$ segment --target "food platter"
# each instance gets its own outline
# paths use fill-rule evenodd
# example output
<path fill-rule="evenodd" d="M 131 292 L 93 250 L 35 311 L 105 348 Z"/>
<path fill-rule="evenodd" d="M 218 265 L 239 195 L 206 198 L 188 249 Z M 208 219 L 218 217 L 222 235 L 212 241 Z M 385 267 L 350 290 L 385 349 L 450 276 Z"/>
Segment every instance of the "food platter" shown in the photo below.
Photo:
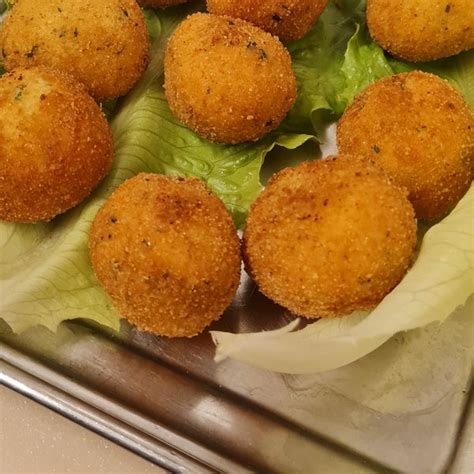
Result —
<path fill-rule="evenodd" d="M 426 327 L 398 334 L 369 355 L 338 369 L 312 375 L 293 375 L 271 372 L 251 367 L 231 358 L 216 362 L 214 345 L 208 330 L 193 339 L 167 339 L 139 331 L 123 321 L 118 333 L 85 319 L 69 319 L 88 316 L 84 307 L 72 305 L 56 333 L 29 323 L 19 336 L 0 320 L 0 382 L 68 417 L 173 472 L 312 472 L 316 469 L 323 472 L 466 472 L 472 451 L 469 442 L 474 424 L 472 397 L 473 297 L 442 324 L 432 323 Z M 221 320 L 212 324 L 209 330 L 236 333 L 267 331 L 281 327 L 293 320 L 289 313 L 265 298 L 243 271 L 237 295 Z M 162 93 L 151 88 L 149 98 L 163 106 Z M 323 155 L 334 153 L 335 149 L 326 135 Z M 128 131 L 128 120 L 115 120 L 116 130 Z M 33 308 L 45 307 L 41 286 Z M 6 288 L 16 291 L 15 285 L 1 287 L 0 299 L 8 300 Z M 48 303 L 56 312 L 59 301 L 49 297 Z M 55 241 L 51 239 L 51 252 L 44 246 L 43 255 L 54 252 Z M 79 288 L 79 277 L 68 275 L 75 286 Z M 260 152 L 259 161 L 277 142 Z M 290 152 L 285 151 L 286 165 L 291 161 Z M 36 320 L 30 308 L 27 320 Z M 298 144 L 312 145 L 304 137 Z M 21 286 L 21 275 L 12 282 Z M 41 263 L 41 254 L 31 256 Z M 279 163 L 275 154 L 270 161 Z"/>

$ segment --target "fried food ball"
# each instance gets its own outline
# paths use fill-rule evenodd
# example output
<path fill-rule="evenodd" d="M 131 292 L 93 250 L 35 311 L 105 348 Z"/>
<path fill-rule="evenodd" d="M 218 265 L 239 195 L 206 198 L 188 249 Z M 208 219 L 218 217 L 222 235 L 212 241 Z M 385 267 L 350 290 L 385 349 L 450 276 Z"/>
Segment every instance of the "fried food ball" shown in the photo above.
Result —
<path fill-rule="evenodd" d="M 374 160 L 401 185 L 407 188 L 418 219 L 436 219 L 448 213 L 468 190 L 472 179 L 472 166 L 474 159 L 474 115 L 458 91 L 437 76 L 421 72 L 410 72 L 385 78 L 374 83 L 357 96 L 339 121 L 337 132 L 337 143 L 341 153 L 352 153 L 369 157 Z"/>
<path fill-rule="evenodd" d="M 0 34 L 0 44 L 4 64 L 7 70 L 19 67 L 41 65 L 50 67 L 70 73 L 85 84 L 90 94 L 100 101 L 112 98 L 127 93 L 146 68 L 148 61 L 149 40 L 143 13 L 134 0 L 18 0 L 12 10 L 6 15 Z"/>
<path fill-rule="evenodd" d="M 238 286 L 240 277 L 240 243 L 232 220 L 222 202 L 197 179 L 174 178 L 157 175 L 141 173 L 123 184 L 115 191 L 97 214 L 92 227 L 89 244 L 92 263 L 97 277 L 121 315 L 140 329 L 171 337 L 190 337 L 199 333 L 214 320 L 218 319 L 230 303 Z"/>
<path fill-rule="evenodd" d="M 367 24 L 372 37 L 381 47 L 400 59 L 413 62 L 428 61 L 455 55 L 463 51 L 474 48 L 474 6 L 472 0 L 367 0 Z"/>
<path fill-rule="evenodd" d="M 407 191 L 396 186 L 371 162 L 349 156 L 342 156 L 304 163 L 294 168 L 288 168 L 276 174 L 252 206 L 244 232 L 243 248 L 246 267 L 262 292 L 271 299 L 296 314 L 310 318 L 339 316 L 373 307 L 399 283 L 411 263 L 416 243 L 416 222 L 413 209 L 407 198 Z"/>
<path fill-rule="evenodd" d="M 172 6 L 183 4 L 188 2 L 190 0 L 138 0 L 139 4 L 145 7 L 150 7 L 154 8 L 157 7 L 162 8 L 166 8 Z"/>
<path fill-rule="evenodd" d="M 315 22 L 323 12 L 329 0 L 287 0 L 283 2 L 280 0 L 207 0 L 207 7 L 209 12 L 218 15 L 226 15 L 248 21 L 268 32 L 279 37 L 283 41 L 287 41 L 299 39 L 305 36 Z"/>
<path fill-rule="evenodd" d="M 107 122 L 99 107 L 87 93 L 84 87 L 68 75 L 40 68 L 17 69 L 0 77 L 0 219 L 17 222 L 33 222 L 50 219 L 76 205 L 89 195 L 109 170 L 113 157 L 112 135 Z"/>
<path fill-rule="evenodd" d="M 171 110 L 181 122 L 200 135 L 214 142 L 233 143 L 256 140 L 278 126 L 292 106 L 296 97 L 296 81 L 292 71 L 290 55 L 278 39 L 243 20 L 200 13 L 190 16 L 180 24 L 168 42 L 165 59 L 165 86 L 166 96 Z"/>

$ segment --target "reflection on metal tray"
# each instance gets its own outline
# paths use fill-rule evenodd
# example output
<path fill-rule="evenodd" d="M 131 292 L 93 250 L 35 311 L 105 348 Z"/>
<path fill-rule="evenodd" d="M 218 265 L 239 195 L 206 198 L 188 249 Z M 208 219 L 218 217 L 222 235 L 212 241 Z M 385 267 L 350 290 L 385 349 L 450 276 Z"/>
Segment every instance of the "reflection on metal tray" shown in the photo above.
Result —
<path fill-rule="evenodd" d="M 452 466 L 456 456 L 458 441 L 467 422 L 467 412 L 471 380 L 472 298 L 468 305 L 445 323 L 397 336 L 369 356 L 338 370 L 311 376 L 290 376 L 261 371 L 230 360 L 216 365 L 213 360 L 214 348 L 208 332 L 189 340 L 172 340 L 141 333 L 124 324 L 121 335 L 117 337 L 83 321 L 73 321 L 62 325 L 56 336 L 39 327 L 16 337 L 4 329 L 0 348 L 3 360 L 0 372 L 4 383 L 173 471 L 186 472 L 245 472 L 252 471 L 357 473 L 397 471 L 410 472 L 441 472 Z M 283 310 L 264 298 L 245 277 L 233 305 L 213 329 L 240 331 L 267 329 L 282 325 L 288 319 Z M 468 454 L 458 450 L 460 458 Z"/>

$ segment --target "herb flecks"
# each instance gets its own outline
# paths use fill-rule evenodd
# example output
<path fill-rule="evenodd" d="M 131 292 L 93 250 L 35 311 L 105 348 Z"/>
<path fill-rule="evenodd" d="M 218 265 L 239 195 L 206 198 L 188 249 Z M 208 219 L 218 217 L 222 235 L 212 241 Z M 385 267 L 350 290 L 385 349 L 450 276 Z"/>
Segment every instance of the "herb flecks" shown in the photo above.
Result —
<path fill-rule="evenodd" d="M 27 85 L 23 84 L 15 88 L 14 99 L 16 101 L 20 101 L 23 95 L 23 92 Z"/>
<path fill-rule="evenodd" d="M 248 42 L 247 43 L 246 48 L 251 50 L 254 49 L 257 51 L 258 55 L 260 60 L 266 60 L 268 56 L 264 49 L 260 48 L 255 41 L 250 41 Z"/>
<path fill-rule="evenodd" d="M 28 59 L 33 59 L 36 53 L 39 48 L 39 46 L 38 45 L 34 45 L 31 49 L 31 50 L 25 53 L 25 57 Z"/>

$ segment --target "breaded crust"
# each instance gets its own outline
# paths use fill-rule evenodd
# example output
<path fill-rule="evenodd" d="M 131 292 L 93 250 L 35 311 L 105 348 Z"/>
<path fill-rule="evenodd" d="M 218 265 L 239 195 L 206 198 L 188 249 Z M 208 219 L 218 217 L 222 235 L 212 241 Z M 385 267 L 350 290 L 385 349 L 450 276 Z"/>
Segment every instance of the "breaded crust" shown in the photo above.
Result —
<path fill-rule="evenodd" d="M 207 0 L 207 7 L 209 12 L 218 15 L 226 15 L 248 21 L 268 32 L 279 37 L 282 42 L 299 39 L 305 36 L 315 22 L 323 12 L 329 0 L 287 0 L 283 2 L 280 0 Z"/>
<path fill-rule="evenodd" d="M 374 83 L 357 96 L 339 121 L 337 131 L 337 140 L 340 153 L 352 153 L 368 157 L 374 160 L 401 185 L 407 188 L 418 219 L 437 219 L 448 213 L 468 190 L 472 179 L 472 165 L 474 161 L 474 115 L 459 92 L 446 81 L 434 75 L 416 71 L 385 78 Z"/>
<path fill-rule="evenodd" d="M 135 0 L 18 0 L 12 10 L 5 18 L 0 34 L 0 44 L 4 64 L 7 70 L 19 67 L 27 67 L 35 65 L 43 65 L 68 72 L 84 83 L 90 94 L 100 101 L 126 94 L 144 71 L 148 63 L 149 39 L 143 14 Z"/>
<path fill-rule="evenodd" d="M 474 48 L 474 3 L 470 0 L 367 0 L 367 22 L 371 36 L 381 47 L 400 59 L 413 62 L 428 61 L 452 56 L 466 50 Z"/>
<path fill-rule="evenodd" d="M 140 329 L 171 337 L 190 337 L 199 333 L 214 320 L 218 319 L 230 303 L 238 286 L 240 277 L 240 244 L 233 221 L 222 203 L 201 181 L 194 178 L 188 179 L 141 173 L 120 186 L 99 211 L 92 226 L 89 245 L 93 267 L 97 277 L 121 315 Z"/>
<path fill-rule="evenodd" d="M 0 219 L 18 222 L 33 222 L 50 219 L 76 205 L 89 195 L 109 170 L 113 157 L 112 135 L 105 117 L 96 103 L 87 93 L 84 87 L 66 74 L 41 68 L 18 69 L 0 77 Z"/>
<path fill-rule="evenodd" d="M 406 191 L 396 186 L 375 166 L 367 160 L 346 156 L 304 163 L 294 168 L 288 168 L 275 175 L 253 205 L 244 231 L 243 250 L 246 267 L 262 292 L 269 298 L 298 315 L 314 318 L 338 316 L 373 307 L 398 284 L 411 264 L 416 243 L 416 222 L 413 209 L 406 196 Z"/>
<path fill-rule="evenodd" d="M 200 13 L 190 16 L 180 24 L 168 42 L 165 59 L 165 91 L 170 108 L 180 121 L 200 135 L 214 142 L 233 143 L 256 140 L 278 126 L 292 106 L 296 97 L 296 81 L 291 68 L 291 59 L 288 52 L 278 39 L 243 20 Z"/>
<path fill-rule="evenodd" d="M 138 0 L 138 2 L 141 6 L 145 7 L 160 8 L 166 8 L 172 6 L 183 4 L 188 2 L 190 0 Z"/>

